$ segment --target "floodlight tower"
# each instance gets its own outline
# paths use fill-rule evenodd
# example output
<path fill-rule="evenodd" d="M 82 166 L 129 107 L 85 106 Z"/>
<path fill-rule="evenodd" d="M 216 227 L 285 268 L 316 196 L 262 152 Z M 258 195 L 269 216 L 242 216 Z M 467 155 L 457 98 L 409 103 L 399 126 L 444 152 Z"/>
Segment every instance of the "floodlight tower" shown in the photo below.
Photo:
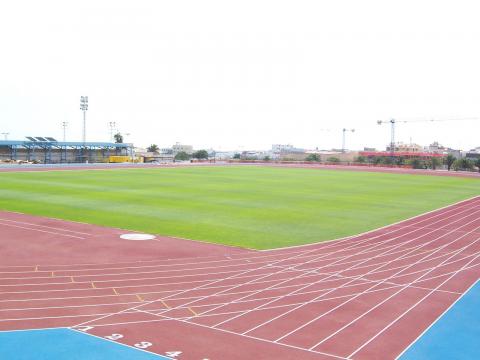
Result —
<path fill-rule="evenodd" d="M 63 123 L 62 121 L 63 135 L 63 142 L 66 142 L 66 129 L 68 126 L 68 122 L 64 121 Z"/>
<path fill-rule="evenodd" d="M 342 131 L 343 134 L 342 139 L 342 153 L 346 152 L 345 151 L 346 134 L 346 132 L 353 132 L 351 133 L 355 132 L 355 129 L 349 129 L 343 128 Z"/>
<path fill-rule="evenodd" d="M 114 142 L 114 131 L 116 127 L 116 122 L 109 122 L 110 134 L 110 141 L 113 142 Z"/>
<path fill-rule="evenodd" d="M 9 139 L 8 138 L 9 133 L 7 132 L 3 132 L 1 133 L 4 137 L 4 139 L 5 141 Z"/>
<path fill-rule="evenodd" d="M 80 110 L 84 111 L 83 112 L 83 133 L 82 140 L 85 147 L 86 139 L 86 112 L 88 109 L 88 96 L 81 96 L 80 103 Z"/>

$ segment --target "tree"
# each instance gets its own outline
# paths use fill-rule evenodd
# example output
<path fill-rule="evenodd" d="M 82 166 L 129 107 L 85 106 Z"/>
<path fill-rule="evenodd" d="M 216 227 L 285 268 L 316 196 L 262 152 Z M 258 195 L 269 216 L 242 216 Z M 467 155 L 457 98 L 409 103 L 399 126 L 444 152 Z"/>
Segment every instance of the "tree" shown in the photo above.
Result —
<path fill-rule="evenodd" d="M 391 157 L 384 157 L 382 160 L 382 164 L 387 165 L 392 165 L 394 161 L 395 160 Z"/>
<path fill-rule="evenodd" d="M 363 156 L 358 156 L 354 161 L 358 163 L 364 163 L 366 162 L 366 158 Z"/>
<path fill-rule="evenodd" d="M 151 144 L 153 145 L 150 145 L 147 149 L 148 152 L 157 153 L 158 153 L 159 149 L 159 147 L 155 144 Z"/>
<path fill-rule="evenodd" d="M 385 158 L 381 156 L 377 156 L 373 158 L 373 163 L 376 165 L 383 163 L 384 159 Z"/>
<path fill-rule="evenodd" d="M 397 157 L 396 156 L 395 161 L 396 165 L 401 166 L 405 164 L 405 158 L 401 156 Z"/>
<path fill-rule="evenodd" d="M 201 159 L 208 159 L 209 156 L 207 151 L 205 150 L 198 150 L 192 154 L 192 157 L 200 160 Z"/>
<path fill-rule="evenodd" d="M 233 157 L 233 159 L 240 159 L 241 157 L 240 153 L 235 153 Z"/>
<path fill-rule="evenodd" d="M 123 143 L 123 137 L 119 132 L 115 134 L 114 137 L 115 143 Z"/>
<path fill-rule="evenodd" d="M 477 158 L 474 163 L 476 167 L 477 167 L 479 172 L 480 172 L 480 158 Z"/>
<path fill-rule="evenodd" d="M 408 161 L 408 162 L 412 167 L 414 169 L 422 169 L 424 167 L 422 162 L 417 158 L 414 158 Z"/>
<path fill-rule="evenodd" d="M 183 151 L 181 151 L 175 155 L 174 160 L 183 161 L 188 160 L 190 159 L 190 155 L 187 153 Z"/>
<path fill-rule="evenodd" d="M 309 154 L 305 159 L 306 161 L 319 162 L 320 160 L 320 158 L 318 154 Z"/>
<path fill-rule="evenodd" d="M 474 164 L 471 160 L 464 158 L 463 158 L 455 160 L 452 166 L 455 171 L 462 170 L 473 170 L 474 166 Z"/>
<path fill-rule="evenodd" d="M 456 159 L 456 157 L 451 154 L 448 154 L 446 158 L 445 157 L 444 162 L 447 165 L 447 169 L 449 172 Z"/>
<path fill-rule="evenodd" d="M 340 159 L 336 157 L 329 157 L 327 160 L 327 162 L 335 163 L 339 163 L 340 161 Z"/>
<path fill-rule="evenodd" d="M 440 160 L 437 158 L 435 157 L 431 157 L 428 162 L 428 166 L 433 170 L 435 170 L 440 164 Z"/>
<path fill-rule="evenodd" d="M 264 161 L 270 161 L 271 160 L 270 155 L 269 157 L 268 155 L 264 157 L 263 160 Z"/>

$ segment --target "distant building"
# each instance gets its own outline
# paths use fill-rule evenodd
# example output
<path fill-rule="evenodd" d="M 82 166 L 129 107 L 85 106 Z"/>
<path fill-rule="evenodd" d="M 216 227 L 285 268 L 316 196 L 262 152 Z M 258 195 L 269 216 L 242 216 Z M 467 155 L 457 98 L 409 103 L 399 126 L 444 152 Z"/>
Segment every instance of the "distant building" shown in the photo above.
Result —
<path fill-rule="evenodd" d="M 288 145 L 279 144 L 275 144 L 273 145 L 272 146 L 272 153 L 276 154 L 280 154 L 299 153 L 304 153 L 306 149 L 296 148 L 292 145 L 288 144 Z"/>
<path fill-rule="evenodd" d="M 473 160 L 480 159 L 480 147 L 478 147 L 466 152 L 465 157 L 468 159 Z"/>
<path fill-rule="evenodd" d="M 427 152 L 435 153 L 439 153 L 443 154 L 448 153 L 448 148 L 442 145 L 435 141 L 436 142 L 434 142 L 428 146 L 427 146 L 423 149 Z"/>
<path fill-rule="evenodd" d="M 176 144 L 172 146 L 172 150 L 174 155 L 175 155 L 180 152 L 184 152 L 188 154 L 192 154 L 193 152 L 193 146 L 191 145 L 183 145 L 179 143 L 176 143 Z"/>
<path fill-rule="evenodd" d="M 424 152 L 424 151 L 423 147 L 417 144 L 412 144 L 414 143 L 406 144 L 401 142 L 394 144 L 394 152 L 416 153 L 420 153 Z M 392 151 L 391 145 L 388 145 L 386 149 L 387 153 Z"/>

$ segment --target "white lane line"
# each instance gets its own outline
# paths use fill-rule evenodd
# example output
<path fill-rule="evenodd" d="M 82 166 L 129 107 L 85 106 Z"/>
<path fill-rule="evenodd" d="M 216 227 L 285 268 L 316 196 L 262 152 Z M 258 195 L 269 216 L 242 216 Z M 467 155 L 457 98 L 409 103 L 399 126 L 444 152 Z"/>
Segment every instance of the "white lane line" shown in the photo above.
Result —
<path fill-rule="evenodd" d="M 94 304 L 76 305 L 54 306 L 30 308 L 8 308 L 0 310 L 0 312 L 5 311 L 41 310 L 71 308 L 78 308 L 100 306 L 130 304 L 141 304 L 137 301 L 132 302 L 120 303 L 106 303 Z M 300 295 L 317 293 L 333 289 L 339 289 L 340 287 L 328 288 L 295 294 L 296 295 Z M 314 302 L 320 302 L 344 297 L 348 297 L 355 294 L 349 294 L 335 297 L 319 299 Z M 260 300 L 268 300 L 275 297 L 268 297 L 266 298 L 259 298 L 240 301 L 237 303 L 245 303 Z M 456 271 L 445 273 L 434 277 L 425 279 L 428 280 L 449 275 Z M 258 310 L 272 309 L 291 305 L 280 305 L 278 306 L 266 307 Z M 445 292 L 459 295 L 462 293 L 436 289 L 437 292 Z M 407 284 L 399 284 L 388 282 L 384 282 L 394 287 L 399 287 Z M 170 299 L 173 300 L 188 300 L 199 297 L 189 297 L 185 298 Z M 197 305 L 195 307 L 219 305 L 219 303 L 215 304 Z M 480 265 L 480 263 L 464 268 L 466 269 L 470 269 Z M 64 300 L 70 298 L 58 298 L 56 299 L 44 299 L 47 300 Z M 288 286 L 277 288 L 280 289 L 292 287 L 296 287 L 299 285 L 294 285 L 292 286 Z M 238 294 L 249 293 L 253 291 L 248 291 L 244 292 L 232 293 L 233 294 Z M 160 309 L 150 310 L 151 311 L 160 311 L 164 310 L 164 306 Z M 357 284 L 345 286 L 345 288 L 357 286 Z M 133 296 L 137 294 L 120 294 L 127 296 Z M 89 299 L 90 297 L 83 297 L 75 299 Z M 430 288 L 424 288 L 418 287 L 425 290 L 434 290 Z M 295 305 L 304 304 L 305 302 L 295 303 Z M 114 295 L 110 295 L 106 296 L 98 296 L 102 298 Z M 177 309 L 184 309 L 180 305 Z M 148 293 L 142 292 L 145 295 L 154 293 Z M 12 302 L 16 302 L 18 300 L 11 300 Z M 365 281 L 365 283 L 370 282 L 374 282 L 372 281 Z M 339 279 L 333 279 L 332 281 L 336 281 Z M 460 260 L 465 260 L 465 258 L 461 258 Z M 382 291 L 383 289 L 373 291 Z M 211 316 L 210 314 L 204 316 Z M 277 299 L 280 295 L 276 297 Z"/>
<path fill-rule="evenodd" d="M 15 284 L 0 284 L 0 289 L 3 287 L 26 287 L 31 286 L 36 287 L 40 286 L 61 285 L 71 284 L 70 280 L 62 282 L 47 282 L 37 283 Z M 162 283 L 143 285 L 137 285 L 115 286 L 120 288 L 125 287 L 156 286 L 167 285 L 187 284 L 189 282 L 175 282 L 173 283 Z M 122 279 L 126 281 L 155 280 L 165 278 L 163 277 L 153 277 L 151 278 L 144 278 Z M 434 251 L 434 248 L 405 257 L 404 259 L 415 257 L 421 254 Z M 399 253 L 405 252 L 416 247 L 410 247 L 386 255 L 389 256 Z M 357 267 L 356 269 L 368 268 L 369 267 L 386 263 L 387 262 L 380 262 L 369 265 Z M 79 281 L 77 276 L 76 279 L 75 284 L 90 284 L 92 280 L 83 281 Z M 96 283 L 121 281 L 123 280 L 95 280 Z M 70 279 L 70 276 L 60 276 L 56 275 L 54 280 L 63 279 Z M 346 265 L 362 261 L 361 260 L 348 261 L 338 265 Z M 52 279 L 51 274 L 47 277 L 37 277 L 29 278 L 27 279 Z M 295 271 L 306 271 L 321 268 L 315 267 L 317 268 L 295 269 Z M 387 245 L 389 246 L 379 249 L 382 250 L 390 248 L 394 245 Z M 35 292 L 37 291 L 20 291 L 19 293 Z M 345 258 L 345 257 L 331 258 L 330 260 Z M 45 291 L 62 291 L 53 289 Z M 449 253 L 445 253 L 439 257 L 450 254 Z M 15 278 L 7 278 L 11 280 L 18 280 Z M 83 288 L 79 289 L 68 289 L 71 290 L 82 290 Z M 281 266 L 275 265 L 276 266 L 271 266 L 272 268 Z M 371 251 L 374 252 L 378 251 L 378 249 Z M 323 272 L 323 274 L 328 274 L 327 272 Z M 19 278 L 23 280 L 28 278 Z M 124 275 L 128 275 L 131 273 L 127 273 Z M 217 273 L 209 273 L 212 274 L 219 274 Z M 330 266 L 328 263 L 326 267 Z M 6 292 L 0 292 L 0 293 L 8 293 Z M 368 252 L 364 253 L 368 255 Z M 138 273 L 132 273 L 133 275 Z M 331 272 L 332 274 L 336 272 Z M 5 280 L 5 278 L 0 280 Z"/>
<path fill-rule="evenodd" d="M 17 224 L 25 225 L 30 226 L 34 226 L 44 228 L 46 229 L 60 231 L 74 233 L 80 235 L 92 236 L 92 234 L 78 231 L 71 230 L 63 228 L 56 227 L 43 225 L 39 224 L 26 222 L 22 221 L 18 221 L 2 218 L 0 218 L 0 222 L 4 221 L 5 222 L 11 222 Z"/>
<path fill-rule="evenodd" d="M 273 318 L 250 329 L 243 333 L 247 333 L 267 324 L 281 317 L 286 315 L 291 312 L 298 309 L 293 309 L 290 311 L 279 315 Z M 401 259 L 409 254 L 416 250 L 411 250 L 411 251 L 384 264 L 369 271 L 366 274 L 370 273 L 386 266 L 393 262 Z M 431 241 L 418 245 L 415 249 L 421 248 L 445 236 L 450 233 L 447 233 Z M 240 317 L 241 316 L 236 316 L 232 318 L 225 320 L 214 325 L 215 326 L 219 326 L 224 324 L 232 320 Z M 398 247 L 402 246 L 428 234 L 428 233 L 399 244 Z M 340 270 L 337 274 L 340 274 L 348 270 L 352 270 L 355 266 L 359 266 L 357 264 L 349 268 Z M 292 294 L 302 290 L 311 285 L 309 285 L 298 290 L 292 292 Z M 362 262 L 368 262 L 373 258 L 368 258 Z M 352 280 L 344 285 L 348 285 L 350 282 L 354 282 L 356 280 Z M 379 254 L 383 256 L 386 254 L 385 253 Z M 357 277 L 366 276 L 363 274 Z M 477 222 L 475 220 L 469 223 Z M 372 257 L 375 258 L 379 256 L 379 255 Z M 463 221 L 463 219 L 455 221 Z M 465 224 L 461 225 L 465 227 Z M 390 250 L 386 252 L 388 254 Z M 263 305 L 268 305 L 268 303 Z M 298 276 L 301 277 L 302 275 Z M 444 225 L 449 226 L 450 225 Z"/>
<path fill-rule="evenodd" d="M 468 287 L 465 292 L 460 295 L 456 300 L 435 319 L 423 332 L 403 350 L 396 358 L 397 359 L 398 359 L 414 344 L 432 327 L 452 308 L 454 307 L 456 303 L 460 301 L 470 290 L 480 282 L 480 280 L 476 280 L 472 285 Z"/>
<path fill-rule="evenodd" d="M 118 297 L 115 295 L 96 295 L 98 296 L 78 297 L 54 298 L 21 299 L 16 299 L 4 300 L 1 302 L 13 302 L 13 303 L 33 301 L 47 301 L 79 299 L 83 300 L 84 299 L 103 298 L 114 297 L 112 296 Z M 245 294 L 251 295 L 254 290 L 250 291 L 247 291 L 230 293 L 226 293 L 226 295 L 230 295 Z M 433 277 L 424 279 L 425 281 L 441 277 L 446 276 L 453 272 L 448 272 Z M 180 300 L 201 299 L 198 295 L 197 297 L 174 298 L 170 300 Z M 280 287 L 276 288 L 272 288 L 272 290 L 275 290 L 292 287 L 297 287 L 300 285 L 292 285 L 290 286 Z M 462 261 L 469 257 L 470 255 L 464 258 L 448 263 L 444 264 L 445 266 L 450 265 L 455 262 Z M 157 294 L 160 292 L 141 292 L 142 295 L 150 295 Z M 121 296 L 134 296 L 138 293 L 131 293 L 129 294 L 121 294 Z M 302 294 L 308 294 L 313 293 L 319 291 L 303 292 Z M 474 265 L 468 268 L 473 268 L 480 265 L 480 263 Z M 159 293 L 165 293 L 172 292 L 174 291 L 163 291 Z M 211 287 L 213 289 L 224 288 L 222 287 Z M 332 279 L 331 281 L 336 281 L 339 279 Z M 328 290 L 332 288 L 327 288 L 323 290 Z M 251 300 L 247 300 L 243 302 L 247 302 Z M 180 306 L 176 308 L 183 308 Z M 313 284 L 312 282 L 307 284 Z M 298 293 L 293 295 L 299 295 Z M 228 303 L 224 303 L 225 306 Z M 96 304 L 92 304 L 93 307 Z M 21 308 L 17 310 L 23 310 Z"/>
<path fill-rule="evenodd" d="M 136 309 L 141 306 L 145 306 L 158 301 L 167 299 L 171 296 L 168 296 L 163 298 L 145 302 L 143 305 L 133 307 L 117 313 L 118 314 L 123 312 L 132 310 Z M 202 285 L 191 289 L 185 290 L 178 292 L 173 295 L 177 295 L 184 293 L 188 291 L 201 289 L 204 285 Z M 208 283 L 208 285 L 212 285 L 216 283 L 230 279 L 235 277 L 236 276 L 232 276 L 218 280 L 213 281 Z M 86 324 L 91 323 L 91 322 L 100 320 L 109 316 L 106 316 L 96 319 L 76 325 L 77 326 L 85 325 Z M 257 268 L 247 271 L 246 271 L 242 274 L 246 274 L 250 272 L 259 270 L 260 269 L 264 267 L 259 267 L 261 268 Z M 306 253 L 317 251 L 317 249 L 305 252 Z M 276 262 L 281 262 L 286 260 L 284 259 L 280 260 Z M 299 254 L 303 256 L 304 253 Z"/>
<path fill-rule="evenodd" d="M 280 341 L 287 336 L 297 331 L 323 316 L 343 305 L 343 303 L 332 309 L 328 312 L 323 314 L 320 316 L 293 330 L 281 337 L 275 340 Z M 276 320 L 292 312 L 297 310 L 302 307 L 298 307 L 279 315 L 252 328 L 247 331 L 248 332 L 252 331 L 260 327 L 268 324 L 275 320 Z M 439 251 L 452 243 L 458 241 L 458 238 L 449 243 L 443 245 L 436 250 L 432 253 L 427 255 L 423 258 L 416 262 L 410 264 L 409 268 L 410 267 L 420 262 L 424 259 Z M 449 234 L 448 233 L 441 236 L 423 244 L 419 244 L 419 248 L 423 247 L 444 237 Z M 378 267 L 364 274 L 361 275 L 362 277 L 370 273 L 379 269 Z M 391 276 L 394 276 L 400 273 L 406 269 L 401 270 Z M 383 279 L 383 281 L 389 280 L 391 277 Z M 402 257 L 399 258 L 391 261 L 393 262 L 402 258 Z M 323 297 L 328 294 L 321 295 L 320 297 Z M 344 285 L 348 285 L 350 282 L 348 282 Z M 465 227 L 465 224 L 461 225 Z M 386 265 L 382 265 L 381 268 Z M 317 300 L 316 298 L 312 300 Z M 472 221 L 471 223 L 476 222 Z M 352 282 L 356 280 L 352 280 Z"/>
<path fill-rule="evenodd" d="M 56 232 L 30 228 L 18 225 L 10 224 L 0 223 L 1 226 L 4 226 L 18 228 L 26 230 L 39 232 L 51 234 L 65 237 L 74 238 L 83 240 L 86 238 L 68 234 L 60 233 Z"/>
<path fill-rule="evenodd" d="M 162 298 L 147 302 L 143 305 L 137 306 L 131 309 L 136 309 L 142 306 L 146 306 L 152 303 L 171 298 L 173 296 L 177 296 L 181 294 L 193 290 L 203 289 L 205 285 L 202 285 L 195 288 L 187 290 L 184 290 L 176 294 L 173 294 Z M 285 259 L 282 259 L 278 261 L 273 262 L 272 265 L 283 262 L 289 260 L 294 259 L 299 256 L 304 255 L 304 253 Z M 215 294 L 220 294 L 228 290 L 231 290 L 244 285 L 251 283 L 251 281 L 245 283 L 231 287 L 227 290 L 221 291 Z M 337 251 L 344 251 L 349 249 L 350 247 L 353 248 L 358 244 L 356 243 L 351 246 L 344 249 L 343 248 Z M 314 249 L 305 253 L 309 253 L 318 251 L 318 249 Z M 325 254 L 315 259 L 315 261 L 324 257 L 326 257 Z M 268 267 L 268 265 L 260 267 L 252 271 Z M 214 281 L 212 284 L 223 281 L 221 280 L 217 281 Z M 277 273 L 281 273 L 285 270 L 282 270 Z M 87 323 L 83 323 L 78 325 L 83 325 Z M 233 276 L 229 278 L 236 278 Z M 250 272 L 249 270 L 244 273 Z M 369 241 L 370 239 L 364 240 Z M 230 279 L 227 278 L 223 280 Z M 126 310 L 131 310 L 130 308 Z M 207 296 L 203 298 L 207 298 Z M 306 263 L 301 263 L 304 264 Z M 267 275 L 270 276 L 272 275 Z"/>
<path fill-rule="evenodd" d="M 383 333 L 402 318 L 416 307 L 426 299 L 434 293 L 434 291 L 431 291 L 404 312 L 385 327 L 370 339 L 359 347 L 352 353 L 348 356 L 349 358 L 353 356 Z M 461 271 L 462 271 L 464 267 L 462 267 L 435 288 L 439 288 L 454 277 Z M 480 254 L 466 264 L 464 266 L 468 265 L 480 256 Z"/>
<path fill-rule="evenodd" d="M 400 289 L 396 292 L 384 299 L 380 302 L 368 310 L 340 328 L 311 347 L 312 349 L 320 345 L 338 334 L 342 331 L 350 326 L 370 313 L 377 308 L 405 290 L 411 285 L 407 284 Z M 414 281 L 417 281 L 436 269 L 449 259 L 446 259 L 445 261 L 434 267 L 424 274 L 419 277 Z M 470 247 L 475 243 L 480 240 L 478 237 L 475 241 L 465 246 L 464 248 Z M 449 277 L 450 278 L 454 276 L 464 267 L 462 267 Z M 477 255 L 471 260 L 467 264 L 473 262 L 479 255 Z M 440 284 L 440 286 L 435 287 L 438 288 L 446 282 L 446 280 Z M 463 248 L 457 251 L 458 252 L 463 251 Z M 451 258 L 455 256 L 456 254 L 449 257 Z M 429 294 L 433 293 L 435 291 L 431 291 Z"/>

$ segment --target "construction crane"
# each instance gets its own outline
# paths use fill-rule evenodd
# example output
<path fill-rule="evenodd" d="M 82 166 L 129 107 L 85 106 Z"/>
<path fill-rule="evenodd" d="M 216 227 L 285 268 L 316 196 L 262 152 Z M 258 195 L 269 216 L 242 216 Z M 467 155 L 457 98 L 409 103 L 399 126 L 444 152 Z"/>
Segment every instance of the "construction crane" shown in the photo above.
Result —
<path fill-rule="evenodd" d="M 390 122 L 391 128 L 391 134 L 390 149 L 391 155 L 393 158 L 395 151 L 395 123 L 429 122 L 452 121 L 472 120 L 476 120 L 480 119 L 477 117 L 471 117 L 469 118 L 461 118 L 439 119 L 428 119 L 406 120 L 398 120 L 391 118 L 393 119 L 387 120 L 377 120 L 377 124 L 380 125 L 385 124 L 389 124 Z"/>

